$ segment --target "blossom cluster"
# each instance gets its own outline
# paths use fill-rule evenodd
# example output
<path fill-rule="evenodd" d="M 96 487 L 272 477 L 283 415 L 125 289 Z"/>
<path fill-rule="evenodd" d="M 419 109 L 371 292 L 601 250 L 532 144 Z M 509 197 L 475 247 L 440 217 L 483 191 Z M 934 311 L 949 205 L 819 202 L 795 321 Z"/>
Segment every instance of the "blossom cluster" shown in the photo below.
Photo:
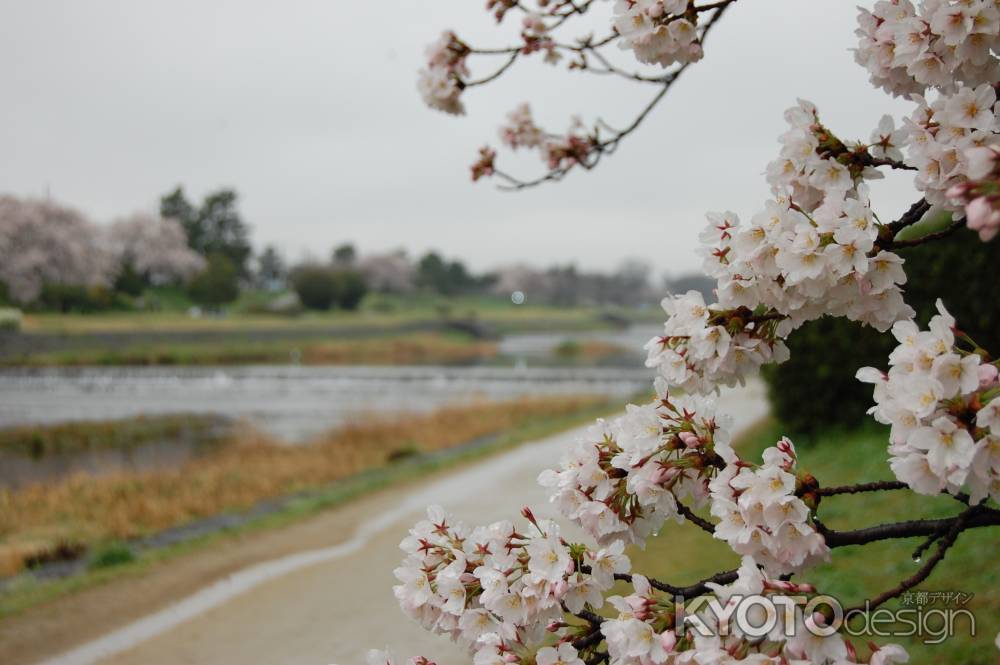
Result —
<path fill-rule="evenodd" d="M 871 165 L 865 145 L 847 144 L 840 140 L 821 123 L 815 105 L 805 100 L 799 100 L 797 105 L 785 110 L 784 117 L 790 127 L 778 138 L 781 145 L 780 155 L 767 166 L 767 181 L 776 196 L 792 199 L 803 210 L 810 213 L 828 199 L 856 198 L 857 186 L 865 180 L 881 178 L 881 174 Z M 891 150 L 894 137 L 892 127 L 885 127 L 884 123 L 893 121 L 887 116 L 880 126 L 881 133 L 888 133 L 881 150 Z"/>
<path fill-rule="evenodd" d="M 585 131 L 580 118 L 574 118 L 569 130 L 563 135 L 550 134 L 536 124 L 529 105 L 525 103 L 520 105 L 508 114 L 506 123 L 499 128 L 500 140 L 511 149 L 523 148 L 537 149 L 549 169 L 569 168 L 576 164 L 585 163 L 597 145 L 597 139 Z"/>
<path fill-rule="evenodd" d="M 959 84 L 975 86 L 1000 80 L 1000 67 L 994 54 L 1000 46 L 1000 11 L 993 0 L 923 0 L 917 7 L 909 0 L 878 0 L 872 10 L 860 8 L 856 33 L 860 41 L 855 52 L 856 61 L 868 70 L 873 84 L 894 95 L 903 96 L 924 92 L 926 88 L 935 87 L 947 91 Z"/>
<path fill-rule="evenodd" d="M 689 4 L 687 0 L 617 0 L 614 7 L 613 26 L 621 38 L 619 45 L 622 49 L 631 50 L 640 62 L 667 67 L 676 63 L 686 64 L 700 60 L 704 54 L 697 32 L 697 25 L 685 16 Z"/>
<path fill-rule="evenodd" d="M 597 551 L 562 540 L 556 523 L 536 520 L 530 510 L 524 509 L 534 531 L 530 534 L 519 533 L 509 520 L 471 529 L 454 522 L 440 507 L 430 507 L 427 520 L 419 522 L 399 546 L 407 554 L 402 565 L 393 572 L 400 583 L 393 590 L 404 611 L 434 633 L 443 634 L 487 655 L 477 656 L 476 663 L 490 662 L 489 653 L 504 653 L 536 647 L 544 640 L 547 623 L 562 617 L 563 606 L 576 613 L 588 605 L 596 609 L 603 605 L 603 593 L 613 585 L 615 574 L 626 573 L 631 565 L 620 541 Z"/>
<path fill-rule="evenodd" d="M 904 302 L 901 287 L 906 281 L 902 258 L 892 252 L 880 249 L 876 243 L 881 229 L 873 214 L 863 186 L 856 193 L 857 198 L 828 195 L 821 206 L 809 213 L 789 199 L 780 198 L 772 200 L 744 226 L 733 214 L 724 228 L 711 222 L 703 237 L 706 272 L 717 280 L 717 293 L 720 307 L 762 308 L 786 317 L 776 334 L 783 337 L 805 322 L 826 315 L 843 316 L 884 331 L 897 321 L 912 318 L 913 310 Z"/>
<path fill-rule="evenodd" d="M 713 532 L 716 538 L 726 541 L 736 553 L 750 556 L 770 574 L 777 575 L 800 571 L 828 558 L 829 550 L 823 538 L 809 522 L 810 510 L 805 501 L 796 494 L 801 482 L 796 476 L 797 455 L 791 440 L 784 438 L 763 452 L 763 464 L 754 468 L 744 462 L 726 465 L 710 483 L 712 515 L 720 519 Z"/>
<path fill-rule="evenodd" d="M 717 279 L 719 304 L 723 307 L 764 307 L 787 317 L 778 334 L 783 336 L 803 323 L 826 314 L 847 317 L 885 331 L 896 321 L 913 317 L 913 311 L 904 302 L 900 287 L 906 279 L 900 256 L 877 247 L 881 226 L 874 217 L 863 181 L 879 175 L 870 165 L 873 156 L 862 146 L 847 146 L 822 126 L 812 103 L 801 101 L 784 114 L 790 128 L 781 138 L 781 156 L 768 166 L 768 181 L 776 196 L 744 226 L 733 213 L 709 217 L 710 223 L 702 236 L 705 273 Z M 884 118 L 876 132 L 879 155 L 893 155 L 899 140 L 889 118 Z"/>
<path fill-rule="evenodd" d="M 992 240 L 1000 231 L 1000 158 L 1000 151 L 995 147 L 975 147 L 964 152 L 968 163 L 967 180 L 952 186 L 946 193 L 951 202 L 961 206 L 964 210 L 967 226 L 978 233 L 981 240 L 985 242 Z"/>
<path fill-rule="evenodd" d="M 451 31 L 445 31 L 439 38 L 427 48 L 427 59 L 425 68 L 420 70 L 418 78 L 418 90 L 425 103 L 431 108 L 455 115 L 463 114 L 465 110 L 460 98 L 464 85 L 463 79 L 469 76 L 466 60 L 470 49 Z"/>
<path fill-rule="evenodd" d="M 715 414 L 714 403 L 704 397 L 669 397 L 661 380 L 657 385 L 660 395 L 656 401 L 641 406 L 629 405 L 625 414 L 609 422 L 601 420 L 563 456 L 559 470 L 547 469 L 537 478 L 561 514 L 583 527 L 598 543 L 607 544 L 620 541 L 640 544 L 658 531 L 666 519 L 684 520 L 678 514 L 678 500 L 689 499 L 695 507 L 703 505 L 708 497 L 707 481 L 723 463 L 736 458 L 730 446 L 729 418 Z"/>
<path fill-rule="evenodd" d="M 488 146 L 484 146 L 479 151 L 479 158 L 472 164 L 471 169 L 472 179 L 474 182 L 483 177 L 487 177 L 492 176 L 495 172 L 495 165 L 496 151 Z"/>
<path fill-rule="evenodd" d="M 534 121 L 529 103 L 522 103 L 507 115 L 508 122 L 500 127 L 500 137 L 503 143 L 514 149 L 521 147 L 530 148 L 536 148 L 542 145 L 546 137 L 545 133 Z"/>
<path fill-rule="evenodd" d="M 849 663 L 867 662 L 873 665 L 890 665 L 907 662 L 909 655 L 898 645 L 873 646 L 873 654 L 867 659 L 861 658 L 850 644 L 818 614 L 805 615 L 804 608 L 817 591 L 812 585 L 773 579 L 760 569 L 753 557 L 745 556 L 738 570 L 737 579 L 730 585 L 708 584 L 722 612 L 706 607 L 677 623 L 678 609 L 671 598 L 662 598 L 643 576 L 633 575 L 633 594 L 607 598 L 619 613 L 601 624 L 601 630 L 607 643 L 610 662 L 614 665 L 641 665 L 675 663 L 725 665 L 744 663 L 748 665 L 823 664 L 845 665 Z M 774 621 L 771 630 L 763 635 L 747 634 L 742 628 L 767 625 L 769 611 L 791 612 L 794 628 L 788 632 L 786 621 Z M 761 601 L 747 612 L 747 622 L 741 626 L 734 607 L 750 596 Z M 696 625 L 706 628 L 707 633 L 697 629 Z"/>
<path fill-rule="evenodd" d="M 705 394 L 723 385 L 732 386 L 757 373 L 762 364 L 782 362 L 788 358 L 788 349 L 776 333 L 784 317 L 771 314 L 760 316 L 745 307 L 725 308 L 719 305 L 707 306 L 701 293 L 691 290 L 687 294 L 665 297 L 661 304 L 668 316 L 662 335 L 653 338 L 646 344 L 647 366 L 656 368 L 666 382 L 689 393 Z"/>
<path fill-rule="evenodd" d="M 892 331 L 899 344 L 889 357 L 890 369 L 886 373 L 871 367 L 858 370 L 858 380 L 874 384 L 875 406 L 870 411 L 879 422 L 890 425 L 890 465 L 896 477 L 918 493 L 931 495 L 946 491 L 955 495 L 966 488 L 974 504 L 986 497 L 1000 498 L 1000 384 L 997 366 L 986 361 L 984 350 L 972 346 L 965 335 L 956 331 L 955 320 L 938 300 L 938 314 L 931 319 L 928 330 L 922 330 L 913 322 L 897 322 Z"/>
<path fill-rule="evenodd" d="M 951 208 L 948 192 L 956 185 L 961 186 L 970 176 L 970 167 L 975 171 L 975 165 L 970 158 L 970 152 L 977 148 L 1000 148 L 997 96 L 992 84 L 984 83 L 975 88 L 961 87 L 952 94 L 940 95 L 932 102 L 916 97 L 917 106 L 905 124 L 907 153 L 906 164 L 919 169 L 914 182 L 930 204 Z"/>

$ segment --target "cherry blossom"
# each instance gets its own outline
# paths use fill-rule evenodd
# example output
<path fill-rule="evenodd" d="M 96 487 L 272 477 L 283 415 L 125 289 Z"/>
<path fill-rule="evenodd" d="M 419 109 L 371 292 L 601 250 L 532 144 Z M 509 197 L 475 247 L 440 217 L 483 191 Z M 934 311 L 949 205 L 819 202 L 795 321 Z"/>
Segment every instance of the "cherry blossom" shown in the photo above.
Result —
<path fill-rule="evenodd" d="M 641 406 L 629 405 L 625 415 L 610 422 L 600 421 L 564 456 L 559 470 L 545 470 L 537 480 L 548 489 L 550 499 L 564 516 L 582 526 L 597 542 L 614 547 L 613 542 L 642 543 L 669 519 L 682 521 L 677 508 L 678 501 L 687 500 L 696 506 L 704 505 L 708 497 L 706 481 L 716 473 L 716 467 L 736 458 L 730 446 L 729 418 L 716 414 L 713 401 L 695 397 L 673 397 L 666 392 L 665 382 L 657 383 L 659 394 L 657 401 Z"/>
<path fill-rule="evenodd" d="M 711 482 L 711 513 L 720 520 L 713 536 L 727 542 L 736 553 L 751 556 L 772 575 L 797 572 L 828 558 L 829 550 L 822 537 L 809 522 L 810 510 L 804 501 L 796 495 L 797 479 L 795 474 L 797 458 L 793 443 L 785 438 L 763 453 L 764 464 L 755 468 L 743 462 L 728 464 Z"/>
<path fill-rule="evenodd" d="M 870 411 L 879 422 L 890 425 L 890 465 L 897 478 L 920 494 L 936 494 L 945 490 L 955 495 L 967 487 L 974 503 L 987 496 L 1000 496 L 1000 465 L 996 423 L 997 399 L 984 402 L 981 395 L 990 395 L 997 385 L 997 372 L 984 370 L 983 355 L 964 338 L 956 335 L 954 319 L 938 300 L 938 314 L 931 319 L 928 330 L 922 331 L 913 322 L 899 322 L 892 329 L 899 344 L 889 357 L 890 370 L 886 373 L 873 368 L 859 369 L 858 379 L 875 385 L 874 396 L 876 404 Z"/>
<path fill-rule="evenodd" d="M 427 48 L 427 66 L 419 72 L 418 89 L 425 103 L 432 108 L 454 115 L 464 114 L 465 110 L 460 98 L 464 85 L 463 79 L 469 75 L 466 60 L 469 49 L 452 31 L 445 31 L 440 38 Z"/>
<path fill-rule="evenodd" d="M 616 0 L 613 22 L 615 28 L 622 38 L 620 45 L 622 49 L 631 49 L 640 62 L 668 67 L 673 64 L 699 61 L 704 55 L 697 33 L 696 25 L 684 16 L 688 3 L 684 0 Z"/>
<path fill-rule="evenodd" d="M 922 92 L 929 87 L 937 87 L 947 91 L 956 84 L 974 86 L 1000 79 L 1000 71 L 995 53 L 1000 26 L 1000 14 L 995 3 L 983 0 L 964 1 L 946 0 L 924 1 L 917 7 L 909 0 L 879 0 L 871 10 L 860 8 L 856 35 L 860 38 L 854 59 L 869 71 L 872 83 L 895 95 L 904 96 Z"/>
<path fill-rule="evenodd" d="M 956 183 L 947 190 L 946 195 L 951 203 L 963 208 L 968 228 L 976 231 L 983 242 L 990 241 L 1000 232 L 1000 170 L 997 158 L 1000 153 L 1000 147 L 991 145 L 971 147 L 964 151 L 967 180 Z"/>
<path fill-rule="evenodd" d="M 9 296 L 17 303 L 28 304 L 37 298 L 45 284 L 89 286 L 109 286 L 118 270 L 114 254 L 108 250 L 100 229 L 75 210 L 47 201 L 23 200 L 8 196 L 0 196 L 0 283 L 6 285 Z"/>

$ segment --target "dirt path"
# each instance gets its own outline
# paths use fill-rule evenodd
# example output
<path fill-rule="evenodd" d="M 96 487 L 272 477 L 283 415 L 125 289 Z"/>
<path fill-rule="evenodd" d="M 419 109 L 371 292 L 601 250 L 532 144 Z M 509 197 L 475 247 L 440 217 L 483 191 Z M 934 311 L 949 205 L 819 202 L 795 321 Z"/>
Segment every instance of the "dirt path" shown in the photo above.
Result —
<path fill-rule="evenodd" d="M 361 664 L 368 648 L 389 646 L 398 656 L 424 654 L 443 665 L 467 662 L 467 656 L 444 639 L 429 635 L 402 615 L 392 595 L 393 570 L 400 560 L 397 544 L 428 503 L 438 503 L 470 524 L 514 517 L 522 505 L 531 504 L 540 515 L 555 517 L 534 481 L 539 470 L 554 463 L 562 449 L 579 433 L 574 431 L 549 438 L 430 481 L 385 492 L 282 530 L 248 536 L 163 566 L 151 574 L 82 593 L 0 624 L 0 660 L 6 663 L 33 663 L 57 653 L 45 665 L 203 664 Z M 746 427 L 767 413 L 762 386 L 756 384 L 724 396 L 724 410 L 736 417 L 736 429 Z"/>

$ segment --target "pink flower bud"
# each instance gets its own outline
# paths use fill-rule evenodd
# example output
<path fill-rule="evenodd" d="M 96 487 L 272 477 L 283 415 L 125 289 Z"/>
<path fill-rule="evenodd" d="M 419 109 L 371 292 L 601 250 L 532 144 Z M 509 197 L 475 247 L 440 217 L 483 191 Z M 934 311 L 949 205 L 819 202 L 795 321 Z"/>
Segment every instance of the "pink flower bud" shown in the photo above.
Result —
<path fill-rule="evenodd" d="M 811 616 L 806 618 L 804 622 L 807 628 L 808 629 L 813 632 L 817 632 L 827 626 L 827 621 L 825 616 L 819 612 L 814 612 Z"/>
<path fill-rule="evenodd" d="M 965 210 L 967 218 L 967 224 L 969 228 L 976 230 L 987 226 L 990 218 L 993 213 L 993 209 L 986 197 L 978 197 L 966 205 Z"/>
<path fill-rule="evenodd" d="M 672 652 L 677 643 L 677 639 L 676 634 L 672 631 L 669 630 L 664 632 L 660 636 L 660 642 L 666 652 Z"/>
<path fill-rule="evenodd" d="M 662 3 L 658 2 L 650 6 L 646 11 L 647 14 L 650 18 L 655 19 L 661 17 L 664 13 L 664 8 Z"/>
<path fill-rule="evenodd" d="M 972 189 L 972 185 L 967 182 L 963 182 L 951 186 L 946 191 L 946 196 L 951 199 L 955 199 L 960 200 L 965 198 L 967 193 Z"/>
<path fill-rule="evenodd" d="M 983 390 L 988 389 L 996 385 L 998 381 L 998 375 L 1000 372 L 996 366 L 991 364 L 983 364 L 978 367 L 979 389 Z"/>
<path fill-rule="evenodd" d="M 678 468 L 672 467 L 661 466 L 653 475 L 651 479 L 654 484 L 661 485 L 667 484 L 681 472 Z"/>
<path fill-rule="evenodd" d="M 682 431 L 678 436 L 688 449 L 698 448 L 702 443 L 694 433 L 686 431 Z"/>
<path fill-rule="evenodd" d="M 429 661 L 426 657 L 422 656 L 417 656 L 410 658 L 409 665 L 436 665 L 433 661 Z"/>

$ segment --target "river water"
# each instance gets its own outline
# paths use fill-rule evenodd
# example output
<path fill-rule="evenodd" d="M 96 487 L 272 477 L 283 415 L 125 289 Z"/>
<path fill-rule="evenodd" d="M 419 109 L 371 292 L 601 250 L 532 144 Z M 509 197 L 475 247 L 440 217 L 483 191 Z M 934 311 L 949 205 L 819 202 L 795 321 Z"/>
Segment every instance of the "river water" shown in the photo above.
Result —
<path fill-rule="evenodd" d="M 18 425 L 125 418 L 144 414 L 209 413 L 246 421 L 293 444 L 369 412 L 418 412 L 473 399 L 500 400 L 532 395 L 589 394 L 623 397 L 648 387 L 653 373 L 642 365 L 641 346 L 656 332 L 654 327 L 641 326 L 615 332 L 553 333 L 507 336 L 500 344 L 500 354 L 513 361 L 514 367 L 366 366 L 305 366 L 289 365 L 197 367 L 157 367 L 15 368 L 0 370 L 0 428 Z M 625 359 L 620 367 L 543 367 L 537 363 L 566 339 L 597 339 L 635 350 L 634 359 Z"/>
<path fill-rule="evenodd" d="M 502 340 L 500 351 L 514 366 L 316 366 L 280 365 L 197 367 L 140 367 L 20 368 L 0 369 L 0 428 L 89 420 L 113 420 L 143 415 L 204 414 L 223 416 L 226 422 L 245 422 L 290 445 L 300 444 L 330 429 L 373 413 L 423 412 L 474 400 L 504 400 L 527 396 L 585 394 L 624 399 L 650 387 L 652 372 L 642 366 L 641 344 L 654 333 L 643 328 L 616 332 L 514 335 Z M 174 467 L 210 448 L 195 437 L 181 436 L 175 440 L 152 441 L 124 448 L 101 448 L 47 453 L 39 459 L 0 449 L 0 489 L 52 481 L 76 473 L 101 475 L 118 471 Z M 566 339 L 598 339 L 636 350 L 634 358 L 622 356 L 619 367 L 546 367 L 541 364 Z"/>
<path fill-rule="evenodd" d="M 83 368 L 77 369 L 12 369 L 0 371 L 0 427 L 26 424 L 125 418 L 142 414 L 211 413 L 247 421 L 289 442 L 301 441 L 367 412 L 429 411 L 447 404 L 478 399 L 509 399 L 526 395 L 587 394 L 626 396 L 649 386 L 653 374 L 638 364 L 633 368 L 449 367 L 292 366 Z"/>

